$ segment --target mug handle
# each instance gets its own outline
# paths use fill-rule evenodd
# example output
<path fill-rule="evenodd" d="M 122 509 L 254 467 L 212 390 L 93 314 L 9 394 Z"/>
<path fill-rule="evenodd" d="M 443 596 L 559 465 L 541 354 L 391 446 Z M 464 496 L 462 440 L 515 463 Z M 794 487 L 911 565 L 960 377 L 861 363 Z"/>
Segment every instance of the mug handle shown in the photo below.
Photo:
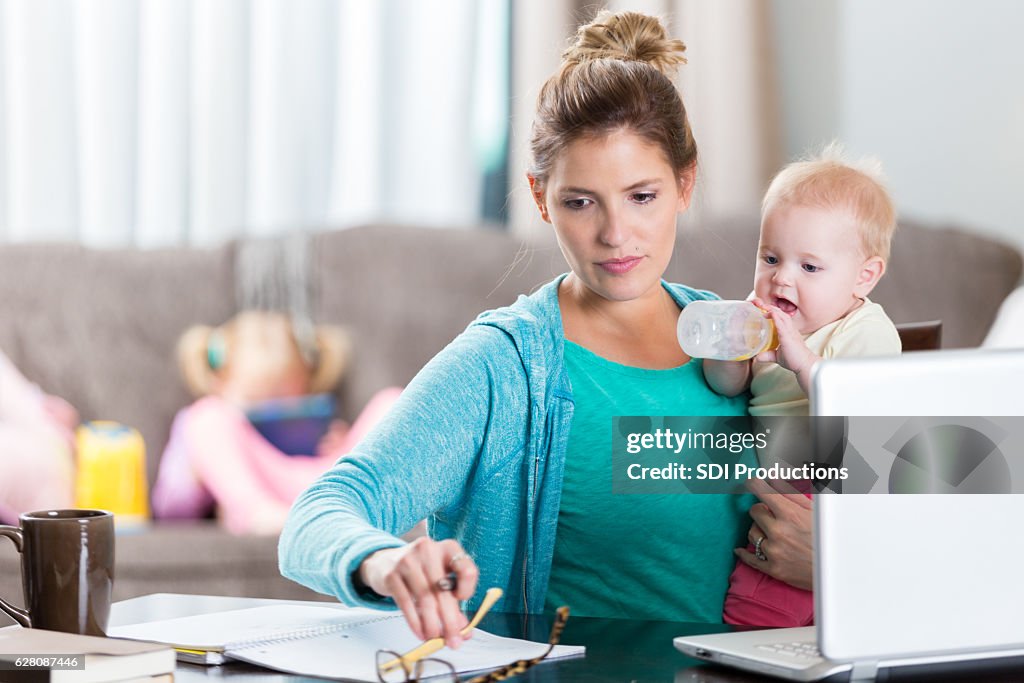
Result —
<path fill-rule="evenodd" d="M 28 611 L 14 606 L 0 598 L 0 609 L 14 619 L 22 626 L 27 628 L 31 627 L 31 623 Z M 4 525 L 0 525 L 0 536 L 6 536 L 11 539 L 20 554 L 23 549 L 23 537 L 22 530 L 18 527 Z"/>

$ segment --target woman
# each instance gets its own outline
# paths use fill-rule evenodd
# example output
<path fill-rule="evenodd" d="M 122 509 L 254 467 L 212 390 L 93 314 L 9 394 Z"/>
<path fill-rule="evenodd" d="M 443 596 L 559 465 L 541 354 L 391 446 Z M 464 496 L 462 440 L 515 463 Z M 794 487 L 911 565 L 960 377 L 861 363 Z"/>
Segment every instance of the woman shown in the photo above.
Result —
<path fill-rule="evenodd" d="M 532 140 L 533 166 L 527 178 L 542 218 L 552 225 L 572 271 L 506 308 L 484 313 L 419 373 L 383 424 L 297 501 L 280 541 L 281 571 L 286 576 L 355 605 L 397 604 L 418 637 L 444 636 L 455 647 L 465 620 L 457 603 L 492 585 L 505 589 L 502 609 L 530 613 L 567 602 L 577 614 L 718 622 L 736 545 L 749 525 L 747 497 L 726 495 L 612 496 L 606 484 L 612 415 L 744 415 L 746 402 L 716 395 L 675 341 L 675 323 L 682 306 L 712 294 L 661 281 L 675 245 L 676 217 L 688 208 L 695 181 L 697 152 L 681 99 L 670 78 L 686 46 L 669 38 L 657 19 L 629 12 L 601 15 L 580 30 L 561 67 L 542 88 Z M 428 516 L 431 537 L 406 545 L 395 536 Z M 454 591 L 446 581 L 449 570 L 458 575 Z"/>

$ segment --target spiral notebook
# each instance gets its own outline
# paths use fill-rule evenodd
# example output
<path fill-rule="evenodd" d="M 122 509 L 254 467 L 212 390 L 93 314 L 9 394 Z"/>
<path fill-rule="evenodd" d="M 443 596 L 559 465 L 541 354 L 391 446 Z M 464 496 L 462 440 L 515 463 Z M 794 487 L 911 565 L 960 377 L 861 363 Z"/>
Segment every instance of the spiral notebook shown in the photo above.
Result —
<path fill-rule="evenodd" d="M 238 660 L 293 674 L 358 681 L 378 681 L 375 656 L 380 649 L 404 653 L 420 644 L 400 613 L 355 608 L 345 609 L 298 605 L 272 605 L 110 628 L 108 636 L 169 644 L 176 649 L 180 661 L 209 664 Z M 538 657 L 547 650 L 548 644 L 497 636 L 477 629 L 458 650 L 444 649 L 432 656 L 450 663 L 459 673 L 496 668 L 517 660 Z M 557 645 L 548 659 L 584 655 L 584 646 Z M 428 667 L 423 674 L 430 677 L 432 671 Z"/>

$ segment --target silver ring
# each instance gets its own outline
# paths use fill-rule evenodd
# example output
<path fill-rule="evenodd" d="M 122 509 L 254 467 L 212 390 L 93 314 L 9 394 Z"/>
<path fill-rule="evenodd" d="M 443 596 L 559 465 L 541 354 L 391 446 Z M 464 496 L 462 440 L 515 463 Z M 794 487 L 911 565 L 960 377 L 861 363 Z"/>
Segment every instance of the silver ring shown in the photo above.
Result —
<path fill-rule="evenodd" d="M 766 539 L 765 535 L 761 535 L 755 543 L 754 548 L 754 554 L 757 559 L 761 561 L 767 561 L 768 557 L 767 556 L 762 548 L 762 544 Z"/>
<path fill-rule="evenodd" d="M 453 581 L 446 577 L 436 581 L 435 586 L 441 591 L 450 591 L 454 589 L 455 585 Z"/>
<path fill-rule="evenodd" d="M 457 563 L 469 557 L 465 552 L 459 552 L 452 557 L 449 561 L 449 566 L 452 570 L 456 569 Z"/>

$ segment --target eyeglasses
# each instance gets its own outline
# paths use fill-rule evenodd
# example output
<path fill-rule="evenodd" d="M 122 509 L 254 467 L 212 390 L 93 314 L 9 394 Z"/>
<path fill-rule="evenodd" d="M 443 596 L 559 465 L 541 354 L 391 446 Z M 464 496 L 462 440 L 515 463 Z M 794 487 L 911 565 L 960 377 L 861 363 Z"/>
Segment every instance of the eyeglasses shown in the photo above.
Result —
<path fill-rule="evenodd" d="M 394 670 L 399 669 L 410 671 L 414 664 L 444 647 L 444 638 L 434 638 L 426 641 L 409 652 L 382 661 L 378 652 L 378 674 L 387 674 Z M 480 622 L 489 610 L 503 594 L 502 589 L 494 587 L 487 590 L 484 598 L 471 621 L 460 632 L 461 636 L 466 637 Z"/>
<path fill-rule="evenodd" d="M 383 683 L 403 683 L 416 682 L 428 678 L 445 683 L 457 683 L 459 679 L 455 668 L 447 661 L 426 656 L 443 647 L 443 639 L 432 639 L 441 641 L 441 645 L 434 649 L 420 652 L 433 641 L 428 641 L 414 650 L 404 655 L 399 655 L 395 652 L 382 650 L 377 652 L 377 668 L 379 680 Z M 556 611 L 555 620 L 549 636 L 547 650 L 536 658 L 516 661 L 482 675 L 470 679 L 465 683 L 492 683 L 505 680 L 522 673 L 544 660 L 558 643 L 569 616 L 569 607 L 563 606 Z M 495 590 L 500 598 L 500 589 L 490 589 L 474 618 L 463 632 L 465 634 L 475 626 L 497 598 L 488 603 L 487 597 Z"/>
<path fill-rule="evenodd" d="M 395 683 L 416 682 L 426 679 L 440 683 L 453 683 L 459 681 L 454 668 L 449 662 L 434 658 L 423 658 L 411 663 L 407 663 L 400 660 L 400 665 L 388 667 L 389 661 L 399 656 L 396 652 L 385 650 L 379 650 L 376 654 L 378 680 L 382 683 Z"/>
<path fill-rule="evenodd" d="M 502 681 L 522 673 L 544 660 L 552 651 L 559 641 L 569 616 L 569 606 L 561 606 L 556 611 L 555 621 L 551 630 L 548 641 L 548 648 L 540 656 L 527 660 L 519 660 L 485 674 L 470 679 L 467 683 L 492 683 L 498 681 Z"/>

